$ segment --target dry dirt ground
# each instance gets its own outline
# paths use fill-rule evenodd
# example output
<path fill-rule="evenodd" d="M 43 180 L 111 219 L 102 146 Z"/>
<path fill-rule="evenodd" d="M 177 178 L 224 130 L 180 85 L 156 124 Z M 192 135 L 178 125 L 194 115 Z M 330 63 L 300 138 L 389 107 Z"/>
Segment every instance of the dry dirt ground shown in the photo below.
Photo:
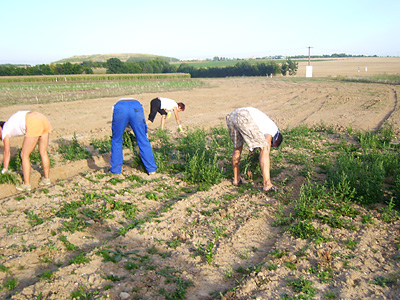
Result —
<path fill-rule="evenodd" d="M 233 288 L 223 299 L 278 299 L 285 294 L 294 295 L 293 289 L 288 286 L 288 278 L 311 278 L 310 270 L 316 266 L 333 270 L 334 274 L 332 281 L 315 281 L 314 286 L 318 291 L 313 299 L 380 299 L 399 299 L 400 285 L 371 284 L 373 280 L 400 273 L 397 247 L 400 227 L 399 221 L 389 225 L 380 220 L 378 211 L 369 212 L 375 220 L 374 226 L 367 226 L 358 219 L 354 221 L 359 230 L 355 231 L 327 228 L 325 234 L 337 241 L 353 240 L 358 242 L 351 250 L 336 241 L 319 245 L 292 237 L 280 227 L 272 227 L 272 221 L 281 205 L 279 200 L 261 193 L 240 193 L 227 179 L 207 192 L 189 192 L 187 185 L 179 179 L 160 174 L 152 177 L 126 165 L 122 175 L 111 177 L 105 173 L 109 158 L 108 154 L 68 164 L 58 160 L 51 170 L 53 185 L 45 189 L 36 188 L 40 173 L 32 169 L 32 184 L 35 189 L 29 194 L 17 193 L 13 185 L 0 185 L 1 221 L 0 236 L 0 299 L 70 299 L 73 292 L 79 290 L 89 299 L 104 297 L 111 299 L 212 299 Z M 296 81 L 279 78 L 250 78 L 204 79 L 205 87 L 186 91 L 167 92 L 160 95 L 186 103 L 187 110 L 179 114 L 184 128 L 209 127 L 224 124 L 225 115 L 237 107 L 254 106 L 265 112 L 283 129 L 303 124 L 324 124 L 339 130 L 350 128 L 364 130 L 378 130 L 385 121 L 391 123 L 398 134 L 400 118 L 398 98 L 400 87 L 391 85 L 338 82 L 319 78 L 317 76 L 357 75 L 391 73 L 400 73 L 400 59 L 370 59 L 325 62 L 324 66 L 318 62 L 313 63 L 315 77 L 306 79 L 303 75 L 306 63 L 302 61 Z M 75 133 L 81 143 L 88 145 L 91 138 L 103 138 L 111 134 L 111 109 L 117 98 L 104 98 L 64 103 L 5 107 L 0 110 L 0 119 L 5 119 L 17 110 L 26 109 L 40 111 L 48 117 L 54 129 L 51 135 L 50 152 L 57 148 L 57 138 L 70 139 Z M 98 210 L 120 202 L 133 204 L 137 210 L 137 218 L 143 220 L 142 224 L 118 236 L 122 226 L 126 226 L 122 212 L 116 211 L 113 219 L 91 218 L 85 217 L 89 225 L 82 231 L 62 231 L 66 218 L 56 216 L 65 204 L 87 199 Z M 147 115 L 150 101 L 159 94 L 128 95 L 141 101 Z M 212 240 L 216 241 L 211 265 L 206 262 L 207 245 Z M 294 179 L 288 187 L 298 191 L 304 179 L 300 177 Z M 80 263 L 70 263 L 80 250 L 87 261 Z M 98 253 L 101 248 L 114 258 L 114 262 L 107 261 Z M 10 292 L 5 286 L 13 279 L 19 280 L 16 288 Z M 68 250 L 67 243 L 59 240 L 62 235 L 79 250 Z M 176 131 L 176 124 L 172 118 L 167 121 L 167 130 Z M 13 138 L 12 148 L 20 147 L 22 139 Z M 171 199 L 166 196 L 171 189 L 180 195 Z M 159 116 L 148 129 L 155 130 L 159 125 Z M 148 192 L 155 192 L 160 198 L 149 200 Z M 34 225 L 34 214 L 45 222 Z M 285 252 L 282 257 L 272 254 L 280 251 Z M 289 268 L 291 262 L 296 264 L 296 269 Z M 341 253 L 340 257 L 330 254 Z"/>

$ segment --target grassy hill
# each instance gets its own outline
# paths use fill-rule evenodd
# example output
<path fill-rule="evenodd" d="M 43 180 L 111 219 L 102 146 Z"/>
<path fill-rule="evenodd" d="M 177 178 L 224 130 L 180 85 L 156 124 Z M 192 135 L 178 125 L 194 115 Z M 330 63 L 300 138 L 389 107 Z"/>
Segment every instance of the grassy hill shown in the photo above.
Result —
<path fill-rule="evenodd" d="M 117 58 L 124 62 L 128 61 L 141 61 L 150 60 L 158 58 L 164 59 L 170 62 L 180 61 L 179 59 L 171 57 L 162 56 L 149 54 L 133 53 L 115 53 L 113 54 L 101 54 L 83 55 L 79 55 L 66 58 L 57 61 L 54 63 L 64 63 L 68 62 L 73 63 L 80 63 L 85 61 L 100 62 L 104 62 L 111 58 Z"/>

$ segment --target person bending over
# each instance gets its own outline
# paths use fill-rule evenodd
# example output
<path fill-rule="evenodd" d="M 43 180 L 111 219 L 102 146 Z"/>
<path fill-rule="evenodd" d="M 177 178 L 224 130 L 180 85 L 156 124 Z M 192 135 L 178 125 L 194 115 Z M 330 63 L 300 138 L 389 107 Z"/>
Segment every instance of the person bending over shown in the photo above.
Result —
<path fill-rule="evenodd" d="M 147 132 L 148 128 L 145 119 L 143 108 L 140 102 L 132 98 L 120 98 L 113 107 L 112 132 L 111 145 L 110 172 L 114 174 L 120 174 L 122 170 L 123 160 L 123 134 L 128 124 L 130 125 L 135 135 L 139 149 L 140 156 L 143 163 L 148 174 L 154 174 L 157 169 L 151 145 L 148 139 Z"/>
<path fill-rule="evenodd" d="M 236 109 L 229 114 L 226 118 L 227 125 L 229 130 L 230 137 L 233 142 L 234 150 L 232 156 L 233 176 L 234 174 L 233 184 L 238 185 L 241 181 L 239 166 L 244 143 L 245 141 L 251 152 L 258 148 L 260 149 L 259 162 L 263 178 L 263 191 L 274 191 L 278 189 L 272 184 L 270 176 L 270 151 L 271 147 L 279 147 L 283 139 L 282 135 L 279 132 L 277 125 L 263 112 L 253 107 L 245 107 Z"/>
<path fill-rule="evenodd" d="M 150 111 L 148 119 L 148 123 L 149 122 L 153 123 L 156 116 L 157 112 L 161 114 L 161 129 L 164 130 L 167 117 L 169 118 L 172 112 L 174 112 L 175 118 L 178 125 L 178 130 L 183 132 L 182 126 L 180 122 L 178 112 L 185 111 L 185 105 L 181 102 L 178 103 L 174 100 L 168 98 L 160 97 L 153 99 L 150 103 Z"/>
<path fill-rule="evenodd" d="M 10 138 L 18 136 L 24 136 L 24 138 L 20 155 L 22 163 L 23 183 L 16 185 L 16 189 L 20 191 L 29 192 L 31 189 L 30 178 L 31 170 L 30 155 L 38 143 L 43 169 L 43 176 L 39 182 L 39 185 L 50 185 L 51 183 L 49 178 L 50 168 L 50 162 L 47 150 L 49 142 L 49 133 L 52 129 L 51 125 L 47 118 L 42 114 L 38 112 L 26 111 L 18 111 L 11 116 L 6 122 L 0 122 L 0 134 L 4 144 L 4 153 L 2 174 L 8 172 L 8 170 L 10 159 Z"/>

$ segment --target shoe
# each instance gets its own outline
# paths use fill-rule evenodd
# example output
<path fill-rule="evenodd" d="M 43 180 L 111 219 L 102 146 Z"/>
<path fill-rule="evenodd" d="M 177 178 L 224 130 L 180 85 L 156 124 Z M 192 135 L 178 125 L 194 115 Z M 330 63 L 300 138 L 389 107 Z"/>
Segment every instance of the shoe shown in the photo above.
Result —
<path fill-rule="evenodd" d="M 270 187 L 272 188 L 266 189 L 264 186 L 263 191 L 266 192 L 272 192 L 270 191 L 274 192 L 277 192 L 279 190 L 278 187 L 274 186 Z"/>
<path fill-rule="evenodd" d="M 38 184 L 41 186 L 47 186 L 51 184 L 51 180 L 50 179 L 42 178 L 39 182 Z"/>
<path fill-rule="evenodd" d="M 17 184 L 16 187 L 17 190 L 25 192 L 30 192 L 31 190 L 31 185 L 19 184 Z"/>
<path fill-rule="evenodd" d="M 157 173 L 155 172 L 152 172 L 148 173 L 148 175 L 155 175 Z"/>
<path fill-rule="evenodd" d="M 233 185 L 239 186 L 245 184 L 245 183 L 241 178 L 237 184 L 236 184 L 232 182 Z"/>

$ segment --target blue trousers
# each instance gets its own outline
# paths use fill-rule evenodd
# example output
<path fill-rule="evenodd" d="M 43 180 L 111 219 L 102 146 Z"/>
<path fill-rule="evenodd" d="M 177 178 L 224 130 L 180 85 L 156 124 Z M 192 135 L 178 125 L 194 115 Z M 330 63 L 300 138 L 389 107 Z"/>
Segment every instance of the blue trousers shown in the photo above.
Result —
<path fill-rule="evenodd" d="M 117 102 L 114 106 L 112 125 L 111 156 L 110 163 L 111 165 L 110 172 L 116 174 L 120 174 L 121 172 L 123 161 L 123 134 L 127 125 L 130 124 L 136 137 L 141 159 L 148 173 L 154 172 L 157 170 L 151 145 L 147 136 L 147 126 L 142 105 L 137 100 L 131 99 L 133 100 L 124 100 Z"/>

